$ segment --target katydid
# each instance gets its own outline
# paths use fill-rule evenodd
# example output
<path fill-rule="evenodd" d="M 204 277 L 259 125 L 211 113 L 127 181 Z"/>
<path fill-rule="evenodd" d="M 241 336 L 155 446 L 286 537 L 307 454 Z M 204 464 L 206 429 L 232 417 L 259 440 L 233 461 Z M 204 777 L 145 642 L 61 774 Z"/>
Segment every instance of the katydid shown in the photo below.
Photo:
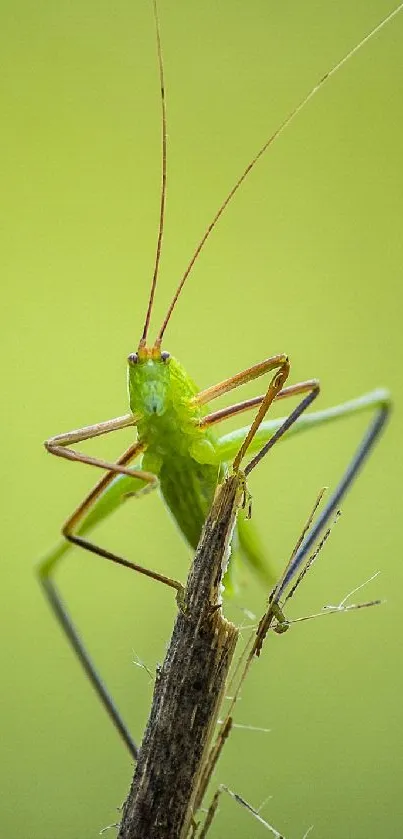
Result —
<path fill-rule="evenodd" d="M 183 288 L 202 249 L 225 209 L 248 175 L 271 145 L 318 91 L 344 64 L 352 55 L 403 8 L 402 3 L 338 62 L 307 94 L 257 152 L 222 203 L 191 258 L 153 343 L 147 343 L 158 278 L 165 218 L 167 139 L 164 74 L 156 0 L 153 0 L 160 85 L 162 121 L 162 177 L 159 224 L 154 269 L 146 315 L 137 351 L 128 356 L 129 412 L 123 416 L 52 437 L 44 445 L 54 455 L 97 467 L 107 472 L 68 519 L 62 529 L 63 540 L 42 558 L 38 567 L 39 578 L 49 601 L 95 689 L 133 756 L 137 754 L 136 747 L 82 643 L 53 581 L 53 575 L 59 561 L 73 544 L 111 561 L 146 575 L 175 589 L 179 595 L 183 589 L 180 582 L 115 554 L 88 540 L 87 535 L 101 521 L 113 513 L 126 498 L 143 496 L 157 487 L 191 549 L 196 547 L 218 483 L 230 469 L 239 470 L 246 454 L 254 456 L 243 470 L 247 474 L 279 439 L 337 419 L 368 410 L 375 411 L 376 415 L 363 445 L 363 454 L 354 458 L 334 496 L 338 504 L 379 435 L 390 409 L 389 394 L 384 390 L 376 390 L 337 406 L 313 413 L 303 413 L 319 394 L 319 383 L 315 378 L 287 386 L 290 365 L 287 354 L 274 355 L 215 385 L 200 391 L 180 363 L 162 347 L 162 340 Z M 256 572 L 267 588 L 273 581 L 273 575 L 265 561 L 263 549 L 251 523 L 241 510 L 234 533 L 233 548 Z M 135 429 L 136 439 L 115 463 L 79 452 L 71 447 L 80 442 L 128 427 Z M 208 403 L 242 385 L 269 373 L 269 384 L 264 394 L 212 412 Z M 255 408 L 256 414 L 252 424 L 220 437 L 213 428 L 226 419 Z M 303 397 L 287 418 L 264 420 L 271 403 L 293 396 Z M 327 510 L 334 511 L 332 498 Z M 317 527 L 325 525 L 322 516 Z M 231 584 L 227 574 L 227 588 Z"/>

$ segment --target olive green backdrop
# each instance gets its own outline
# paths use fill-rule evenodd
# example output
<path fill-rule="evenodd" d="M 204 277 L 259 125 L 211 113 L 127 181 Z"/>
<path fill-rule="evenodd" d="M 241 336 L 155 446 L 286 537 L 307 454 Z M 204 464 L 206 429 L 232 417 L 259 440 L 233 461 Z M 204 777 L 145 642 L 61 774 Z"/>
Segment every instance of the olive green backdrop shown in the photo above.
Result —
<path fill-rule="evenodd" d="M 215 776 L 256 806 L 271 795 L 261 814 L 292 839 L 313 825 L 316 838 L 401 836 L 401 643 L 402 587 L 401 563 L 402 143 L 402 19 L 401 15 L 371 42 L 327 85 L 262 161 L 217 228 L 194 271 L 166 334 L 165 348 L 180 358 L 200 386 L 207 386 L 271 354 L 286 351 L 292 359 L 292 380 L 320 376 L 323 407 L 384 384 L 394 392 L 395 412 L 387 433 L 343 506 L 343 516 L 291 611 L 298 616 L 340 599 L 379 568 L 382 575 L 358 596 L 386 598 L 384 607 L 302 624 L 284 637 L 271 639 L 252 673 L 237 710 L 237 723 L 270 729 L 270 733 L 236 729 Z M 1 316 L 2 469 L 1 634 L 1 834 L 11 839 L 87 839 L 118 818 L 132 771 L 131 762 L 81 672 L 44 601 L 34 575 L 34 561 L 56 538 L 62 522 L 98 476 L 92 469 L 47 457 L 41 442 L 50 435 L 126 413 L 126 355 L 137 347 L 144 316 L 156 237 L 160 173 L 160 109 L 153 19 L 150 2 L 20 2 L 1 3 Z M 310 87 L 390 9 L 390 0 L 323 2 L 160 2 L 169 126 L 169 179 L 166 235 L 152 336 L 201 233 L 251 155 Z M 57 577 L 90 648 L 134 734 L 140 739 L 152 693 L 152 679 L 133 663 L 137 655 L 152 672 L 163 657 L 176 609 L 170 591 L 76 551 Z M 254 516 L 276 567 L 280 572 L 321 485 L 333 485 L 365 428 L 363 416 L 277 447 L 253 477 Z M 96 534 L 99 540 L 127 556 L 185 579 L 190 556 L 157 495 L 128 505 Z M 260 837 L 266 831 L 231 800 L 223 800 L 211 837 Z M 258 615 L 264 605 L 264 594 L 246 574 L 239 603 Z M 116 456 L 131 438 L 125 433 L 87 447 L 106 456 Z M 234 604 L 229 612 L 240 622 L 248 620 Z"/>

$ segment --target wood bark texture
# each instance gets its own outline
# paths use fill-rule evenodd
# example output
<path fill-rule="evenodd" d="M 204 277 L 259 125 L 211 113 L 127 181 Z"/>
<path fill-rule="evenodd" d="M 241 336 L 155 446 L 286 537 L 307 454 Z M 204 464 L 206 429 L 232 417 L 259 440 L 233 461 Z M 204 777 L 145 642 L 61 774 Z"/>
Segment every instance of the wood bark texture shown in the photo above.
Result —
<path fill-rule="evenodd" d="M 237 474 L 230 476 L 218 487 L 211 511 L 206 521 L 189 575 L 182 604 L 178 613 L 165 659 L 156 679 L 152 705 L 130 791 L 124 807 L 118 839 L 186 839 L 193 822 L 194 809 L 200 802 L 200 785 L 225 688 L 226 680 L 238 637 L 238 629 L 223 617 L 221 609 L 221 583 L 229 555 L 229 545 L 236 517 L 244 492 L 242 477 Z"/>

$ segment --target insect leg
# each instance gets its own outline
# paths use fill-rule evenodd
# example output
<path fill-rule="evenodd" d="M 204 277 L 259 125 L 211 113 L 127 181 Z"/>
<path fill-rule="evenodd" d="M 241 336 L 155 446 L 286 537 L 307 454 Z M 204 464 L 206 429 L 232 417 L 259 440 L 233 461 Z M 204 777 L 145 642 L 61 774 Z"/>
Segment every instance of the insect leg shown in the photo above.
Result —
<path fill-rule="evenodd" d="M 276 631 L 283 631 L 288 628 L 288 623 L 284 615 L 279 601 L 287 588 L 298 572 L 304 560 L 322 535 L 329 520 L 337 510 L 340 503 L 355 479 L 360 469 L 370 454 L 382 431 L 389 417 L 391 408 L 390 401 L 386 399 L 383 403 L 377 406 L 376 413 L 331 497 L 313 525 L 293 552 L 290 560 L 278 582 L 270 594 L 268 609 L 261 621 L 252 650 L 251 655 L 259 656 L 265 637 L 273 622 L 277 622 Z"/>
<path fill-rule="evenodd" d="M 55 436 L 45 442 L 46 449 L 51 453 L 58 456 L 108 470 L 109 475 L 102 480 L 69 518 L 62 528 L 62 534 L 69 541 L 91 552 L 164 583 L 180 592 L 184 589 L 179 582 L 124 559 L 90 542 L 74 532 L 88 510 L 95 502 L 116 474 L 125 475 L 133 479 L 139 479 L 143 484 L 139 489 L 129 494 L 137 497 L 151 491 L 157 487 L 159 479 L 152 473 L 138 469 L 129 468 L 126 464 L 145 448 L 137 442 L 116 462 L 110 462 L 102 459 L 89 456 L 70 448 L 69 446 L 91 438 L 136 424 L 136 417 L 131 413 L 118 418 Z"/>
<path fill-rule="evenodd" d="M 290 418 L 282 417 L 271 420 L 267 420 L 262 423 L 250 445 L 250 453 L 262 451 L 262 446 L 276 436 L 269 448 L 279 439 L 287 439 L 294 435 L 334 421 L 347 418 L 368 411 L 377 412 L 390 409 L 390 393 L 384 389 L 376 389 L 359 397 L 319 411 L 303 413 L 297 408 L 298 416 L 292 415 L 293 425 L 290 424 Z M 250 533 L 250 526 L 245 523 L 241 511 L 238 520 L 238 531 L 241 547 L 247 561 L 259 574 L 262 580 L 268 575 L 263 551 L 258 540 L 256 541 L 254 532 Z M 240 443 L 246 438 L 249 428 L 245 426 L 219 438 L 217 445 L 218 451 L 222 461 L 231 462 L 239 449 Z M 257 397 L 253 400 L 233 406 L 237 414 L 257 404 L 263 397 Z M 280 393 L 277 399 L 290 393 L 293 387 L 302 388 L 303 384 L 284 388 Z M 213 422 L 218 421 L 221 417 L 216 418 L 221 412 L 210 415 Z M 224 420 L 228 414 L 224 408 L 225 415 Z M 246 544 L 242 543 L 246 537 Z M 276 434 L 281 429 L 280 435 Z"/>
<path fill-rule="evenodd" d="M 235 456 L 232 464 L 235 472 L 239 468 L 242 460 L 249 448 L 260 426 L 269 407 L 276 398 L 284 398 L 307 392 L 307 394 L 290 414 L 281 423 L 269 439 L 245 468 L 244 472 L 247 476 L 269 450 L 290 428 L 316 398 L 320 391 L 319 381 L 315 379 L 293 385 L 283 389 L 280 383 L 288 376 L 289 367 L 283 366 L 273 378 L 265 395 L 234 405 L 203 418 L 200 424 L 209 425 L 258 405 L 259 409 L 253 422 L 247 430 L 244 438 Z"/>
<path fill-rule="evenodd" d="M 43 590 L 55 616 L 68 639 L 70 644 L 104 707 L 118 732 L 135 760 L 137 759 L 138 749 L 105 684 L 98 672 L 81 639 L 70 617 L 66 607 L 53 581 L 48 573 L 39 567 L 38 573 Z"/>
<path fill-rule="evenodd" d="M 130 475 L 133 473 L 128 468 L 118 462 L 114 463 L 95 458 L 70 448 L 69 446 L 95 437 L 131 426 L 136 425 L 136 418 L 132 413 L 127 415 L 86 427 L 61 434 L 48 439 L 44 444 L 47 451 L 56 456 L 70 460 L 84 463 L 108 470 L 114 473 Z"/>
<path fill-rule="evenodd" d="M 281 390 L 289 374 L 290 368 L 288 357 L 283 353 L 269 358 L 197 394 L 193 400 L 195 404 L 202 405 L 222 395 L 239 386 L 255 379 L 268 372 L 273 370 L 277 371 L 272 378 L 265 395 L 260 402 L 259 409 L 251 426 L 248 431 L 245 439 L 242 443 L 233 463 L 233 468 L 237 470 L 257 430 L 261 424 L 270 406 Z"/>
<path fill-rule="evenodd" d="M 211 425 L 255 407 L 260 406 L 260 410 L 256 416 L 255 421 L 251 427 L 247 429 L 243 440 L 239 442 L 236 450 L 231 457 L 234 469 L 238 468 L 242 458 L 242 447 L 245 452 L 253 442 L 255 434 L 260 427 L 264 413 L 267 409 L 267 395 L 269 395 L 268 405 L 270 404 L 270 387 L 268 393 L 233 405 L 208 415 L 201 420 L 200 425 L 205 427 Z M 245 522 L 245 513 L 240 511 L 237 524 L 237 531 L 240 551 L 247 563 L 259 577 L 265 587 L 271 587 L 276 577 L 268 565 L 265 556 L 265 552 L 257 534 L 251 526 Z M 308 395 L 302 405 L 301 411 L 304 411 L 317 395 L 319 391 L 319 383 L 315 380 L 309 380 L 281 389 L 277 394 L 276 399 L 307 393 Z M 232 585 L 227 575 L 226 583 L 227 589 Z"/>
<path fill-rule="evenodd" d="M 357 476 L 360 469 L 370 454 L 382 431 L 390 415 L 391 407 L 389 400 L 377 407 L 375 416 L 366 431 L 364 436 L 349 463 L 339 483 L 325 506 L 293 557 L 275 590 L 273 601 L 277 602 L 295 575 L 304 559 L 311 550 L 321 535 L 329 520 L 337 510 L 342 500 Z"/>
<path fill-rule="evenodd" d="M 273 370 L 279 370 L 284 373 L 284 380 L 287 378 L 290 367 L 288 357 L 284 354 L 278 354 L 254 365 L 238 373 L 233 376 L 198 393 L 193 399 L 194 404 L 201 405 L 205 404 L 220 396 L 221 396 L 242 385 L 247 383 Z"/>
<path fill-rule="evenodd" d="M 71 619 L 64 603 L 52 578 L 56 567 L 64 553 L 64 549 L 68 545 L 63 543 L 39 562 L 37 571 L 40 583 L 47 599 L 60 625 L 68 639 L 84 670 L 109 716 L 134 759 L 137 758 L 138 749 L 111 696 L 89 655 Z M 110 472 L 101 479 L 81 506 L 84 512 L 106 488 L 109 483 L 114 479 L 114 474 Z M 121 464 L 127 464 L 138 452 L 138 445 L 134 444 L 123 454 L 119 460 Z"/>
<path fill-rule="evenodd" d="M 244 470 L 245 475 L 248 475 L 275 444 L 289 429 L 299 418 L 315 399 L 319 395 L 320 389 L 319 382 L 314 380 L 311 385 L 309 392 L 283 422 L 270 439 L 260 450 L 246 466 Z M 234 470 L 240 466 L 241 459 L 247 450 L 247 443 L 253 439 L 253 431 L 259 428 L 254 421 L 251 428 L 234 461 Z M 257 418 L 259 417 L 259 411 Z"/>
<path fill-rule="evenodd" d="M 236 403 L 227 407 L 206 415 L 200 420 L 199 425 L 201 428 L 215 424 L 261 405 L 265 397 L 265 393 L 256 397 Z M 310 391 L 316 384 L 316 380 L 306 380 L 306 381 L 294 384 L 281 389 L 273 401 L 277 402 L 278 400 Z"/>
<path fill-rule="evenodd" d="M 377 389 L 361 396 L 333 406 L 301 415 L 284 436 L 284 439 L 288 439 L 296 434 L 342 419 L 346 419 L 351 416 L 376 409 L 383 404 L 390 402 L 389 392 L 384 389 Z M 216 443 L 221 461 L 231 463 L 238 450 L 241 443 L 245 438 L 250 426 L 244 426 L 220 437 Z M 263 421 L 250 444 L 249 454 L 257 453 L 261 448 L 285 422 L 286 416 Z M 282 394 L 291 389 L 285 387 L 276 398 L 281 398 Z M 245 403 L 245 411 L 249 406 Z"/>
<path fill-rule="evenodd" d="M 63 601 L 52 578 L 57 564 L 64 555 L 63 543 L 42 560 L 38 567 L 39 580 L 49 603 L 90 681 L 108 714 L 133 757 L 137 758 L 137 748 L 103 681 L 99 675 L 71 619 Z M 115 470 L 107 472 L 66 523 L 62 531 L 68 540 L 99 555 L 165 583 L 179 591 L 183 590 L 181 584 L 162 575 L 155 573 L 104 550 L 74 534 L 72 530 L 86 531 L 86 516 L 111 483 L 116 480 Z M 141 478 L 141 486 L 134 495 L 138 495 L 155 487 L 158 483 L 156 476 L 150 476 L 153 480 L 144 487 L 144 475 L 148 474 L 139 470 L 126 470 L 123 476 L 118 477 L 126 490 L 128 481 L 127 471 L 132 482 Z M 143 450 L 144 446 L 135 442 L 119 459 L 116 466 L 125 466 Z M 129 494 L 125 492 L 122 498 Z"/>

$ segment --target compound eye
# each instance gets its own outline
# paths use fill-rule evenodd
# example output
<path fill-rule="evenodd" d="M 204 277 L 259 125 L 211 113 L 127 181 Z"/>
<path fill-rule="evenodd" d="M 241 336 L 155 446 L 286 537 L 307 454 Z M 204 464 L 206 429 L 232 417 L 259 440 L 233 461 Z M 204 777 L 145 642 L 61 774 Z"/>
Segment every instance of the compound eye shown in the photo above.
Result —
<path fill-rule="evenodd" d="M 136 353 L 131 353 L 128 357 L 128 363 L 131 365 L 135 365 L 138 361 L 138 354 Z"/>
<path fill-rule="evenodd" d="M 161 359 L 164 363 L 165 362 L 170 358 L 170 353 L 165 351 L 164 350 L 161 354 Z"/>

